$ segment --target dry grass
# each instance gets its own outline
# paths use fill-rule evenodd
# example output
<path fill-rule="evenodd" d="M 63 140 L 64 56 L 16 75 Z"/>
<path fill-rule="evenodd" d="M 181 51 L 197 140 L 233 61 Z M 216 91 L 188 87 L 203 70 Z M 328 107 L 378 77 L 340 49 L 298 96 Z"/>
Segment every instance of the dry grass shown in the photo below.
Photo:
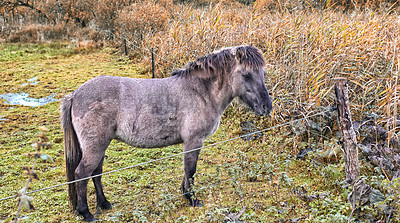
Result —
<path fill-rule="evenodd" d="M 310 13 L 302 11 L 293 13 L 270 13 L 250 7 L 233 7 L 219 3 L 200 9 L 182 5 L 175 7 L 175 12 L 171 17 L 170 24 L 164 30 L 157 32 L 148 32 L 138 44 L 144 48 L 155 48 L 158 76 L 165 75 L 171 70 L 178 68 L 193 59 L 217 49 L 228 46 L 246 44 L 257 46 L 264 52 L 267 63 L 267 82 L 272 93 L 275 98 L 289 98 L 299 102 L 305 102 L 317 105 L 325 105 L 332 104 L 334 95 L 332 90 L 333 84 L 333 78 L 339 76 L 348 78 L 350 82 L 352 103 L 355 114 L 361 116 L 367 113 L 376 113 L 387 118 L 397 116 L 399 95 L 398 79 L 399 69 L 399 33 L 395 30 L 400 30 L 398 16 L 394 14 L 376 13 L 371 11 L 345 14 L 332 11 L 319 11 L 315 13 Z M 147 66 L 151 65 L 149 52 L 144 50 L 141 62 Z"/>
<path fill-rule="evenodd" d="M 120 35 L 127 36 L 132 36 L 137 39 L 141 39 L 145 33 L 153 33 L 163 31 L 167 24 L 169 19 L 170 13 L 167 9 L 173 9 L 172 2 L 163 2 L 166 4 L 157 4 L 153 1 L 148 1 L 141 3 L 135 3 L 120 11 L 118 15 L 117 22 L 119 29 Z"/>

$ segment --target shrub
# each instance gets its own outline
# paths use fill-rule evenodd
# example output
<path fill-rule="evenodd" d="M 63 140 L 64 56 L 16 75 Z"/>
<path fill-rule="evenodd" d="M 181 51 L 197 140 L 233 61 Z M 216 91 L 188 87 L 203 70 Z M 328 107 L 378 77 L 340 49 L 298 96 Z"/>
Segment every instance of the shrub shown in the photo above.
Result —
<path fill-rule="evenodd" d="M 25 29 L 18 31 L 11 32 L 10 36 L 7 39 L 6 37 L 6 41 L 14 43 L 19 42 L 29 42 L 34 43 L 38 41 L 38 32 L 37 34 L 38 29 L 37 26 L 30 26 Z"/>
<path fill-rule="evenodd" d="M 56 41 L 65 40 L 69 38 L 69 36 L 66 27 L 65 29 L 65 24 L 58 24 L 54 26 L 50 25 L 31 25 L 23 29 L 13 32 L 7 39 L 6 37 L 6 41 L 11 42 L 21 42 L 34 43 L 50 41 Z"/>
<path fill-rule="evenodd" d="M 173 5 L 164 0 L 164 5 L 157 3 L 153 1 L 144 1 L 139 3 L 135 3 L 131 5 L 126 8 L 119 11 L 116 21 L 118 28 L 119 33 L 132 39 L 142 38 L 146 33 L 153 33 L 164 30 L 169 19 L 171 15 L 168 10 L 165 6 L 173 7 Z M 169 10 L 173 10 L 171 7 Z"/>

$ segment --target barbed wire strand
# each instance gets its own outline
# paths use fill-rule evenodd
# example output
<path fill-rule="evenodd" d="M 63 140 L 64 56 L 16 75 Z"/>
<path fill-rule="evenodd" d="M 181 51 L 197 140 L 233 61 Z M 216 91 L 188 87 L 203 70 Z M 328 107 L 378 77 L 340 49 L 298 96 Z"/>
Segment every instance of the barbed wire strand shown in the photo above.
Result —
<path fill-rule="evenodd" d="M 325 113 L 327 111 L 323 111 L 306 117 L 294 120 L 274 126 L 264 129 L 245 134 L 240 136 L 225 140 L 214 143 L 194 149 L 189 151 L 185 151 L 164 157 L 157 159 L 150 160 L 148 161 L 133 165 L 118 169 L 87 177 L 76 180 L 63 183 L 28 192 L 25 194 L 31 194 L 43 191 L 52 189 L 63 186 L 82 181 L 91 179 L 97 177 L 114 173 L 140 166 L 164 160 L 181 155 L 192 152 L 222 144 L 238 139 L 242 138 L 267 131 L 277 128 L 281 127 L 303 120 L 320 115 Z M 19 195 L 13 195 L 5 198 L 1 198 L 0 201 L 8 200 L 9 199 L 15 198 Z"/>
<path fill-rule="evenodd" d="M 278 100 L 282 102 L 288 102 L 304 105 L 306 105 L 319 108 L 332 110 L 334 109 L 331 105 L 330 107 L 328 106 L 317 105 L 309 102 L 302 102 L 296 101 L 292 99 L 283 97 L 282 96 L 278 96 L 273 98 L 275 99 L 273 100 Z"/>
<path fill-rule="evenodd" d="M 334 109 L 331 107 L 323 106 L 310 103 L 306 102 L 300 102 L 290 99 L 281 96 L 277 96 L 273 98 L 273 101 L 289 102 L 296 103 L 304 105 L 307 105 L 323 109 Z M 0 155 L 4 155 L 8 153 L 16 152 L 25 149 L 21 147 L 20 148 L 12 150 L 10 150 L 0 153 Z M 163 65 L 157 62 L 155 63 L 158 65 L 163 66 Z"/>
<path fill-rule="evenodd" d="M 192 190 L 193 193 L 196 192 L 210 188 L 211 188 L 224 183 L 238 179 L 248 175 L 252 172 L 250 170 L 249 172 L 240 174 L 240 175 L 227 179 L 221 181 L 205 186 L 195 189 Z M 117 214 L 120 216 L 133 212 L 148 208 L 159 205 L 160 204 L 165 202 L 170 201 L 183 196 L 189 192 L 181 194 L 165 199 L 160 201 L 146 206 L 136 208 L 132 210 L 130 210 L 120 214 Z M 281 160 L 281 161 L 274 163 L 274 165 L 278 165 L 286 161 L 287 160 Z M 265 166 L 264 168 L 257 170 L 259 171 L 263 171 L 271 167 L 269 166 Z M 109 220 L 114 217 L 109 217 L 105 219 L 100 219 L 96 220 L 99 221 Z"/>

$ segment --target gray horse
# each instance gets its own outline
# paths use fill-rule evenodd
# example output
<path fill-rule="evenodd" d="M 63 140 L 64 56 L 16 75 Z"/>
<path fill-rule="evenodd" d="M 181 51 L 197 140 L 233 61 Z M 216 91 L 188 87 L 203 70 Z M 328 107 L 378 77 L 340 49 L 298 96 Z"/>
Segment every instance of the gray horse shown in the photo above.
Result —
<path fill-rule="evenodd" d="M 105 152 L 111 141 L 115 138 L 135 147 L 148 148 L 160 147 L 183 143 L 183 151 L 190 151 L 202 146 L 205 139 L 211 135 L 217 130 L 223 112 L 235 97 L 238 97 L 258 115 L 268 114 L 272 109 L 272 104 L 264 82 L 264 70 L 265 62 L 261 53 L 257 48 L 250 46 L 237 46 L 229 48 L 225 48 L 198 59 L 190 63 L 183 69 L 173 72 L 170 77 L 162 79 L 136 79 L 124 77 L 104 76 L 97 77 L 87 82 L 63 100 L 61 109 L 62 115 L 61 120 L 63 125 L 67 180 L 71 181 L 95 175 L 102 173 L 102 169 Z M 87 188 L 88 180 L 83 180 L 69 185 L 69 198 L 71 207 L 84 217 L 84 221 L 91 221 L 95 219 L 89 211 L 87 203 Z M 201 206 L 191 189 L 200 149 L 184 154 L 184 175 L 181 187 L 184 194 L 192 206 Z M 102 209 L 110 209 L 111 205 L 105 198 L 100 177 L 93 178 L 97 199 L 97 205 Z"/>

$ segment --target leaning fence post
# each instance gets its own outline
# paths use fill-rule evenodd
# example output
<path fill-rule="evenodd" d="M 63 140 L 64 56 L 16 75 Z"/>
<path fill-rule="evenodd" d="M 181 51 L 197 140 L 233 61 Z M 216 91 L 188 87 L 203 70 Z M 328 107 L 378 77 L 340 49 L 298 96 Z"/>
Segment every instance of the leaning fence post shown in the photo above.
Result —
<path fill-rule="evenodd" d="M 336 103 L 338 115 L 338 125 L 342 134 L 343 147 L 344 151 L 345 171 L 346 177 L 346 181 L 351 184 L 355 182 L 359 175 L 358 158 L 358 153 L 356 137 L 352 121 L 349 106 L 348 91 L 347 78 L 335 78 L 335 87 Z"/>

